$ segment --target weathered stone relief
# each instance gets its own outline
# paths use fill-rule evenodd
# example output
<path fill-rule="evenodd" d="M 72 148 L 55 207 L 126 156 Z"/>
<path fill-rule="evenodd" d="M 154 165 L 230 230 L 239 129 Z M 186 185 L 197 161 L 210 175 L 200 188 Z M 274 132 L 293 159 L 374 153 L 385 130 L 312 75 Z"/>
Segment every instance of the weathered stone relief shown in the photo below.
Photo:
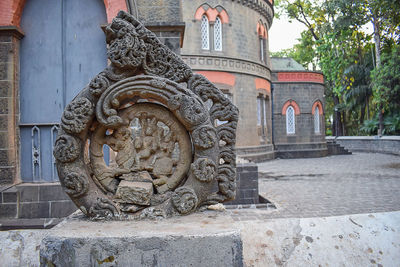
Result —
<path fill-rule="evenodd" d="M 194 73 L 181 59 L 160 43 L 153 33 L 148 30 L 128 13 L 121 11 L 105 29 L 110 65 L 93 79 L 66 108 L 61 119 L 61 125 L 56 142 L 54 152 L 61 184 L 77 206 L 87 215 L 94 219 L 136 219 L 166 217 L 178 214 L 188 214 L 203 206 L 233 199 L 235 195 L 235 154 L 234 149 L 238 116 L 238 110 L 214 85 L 201 75 Z M 109 163 L 105 161 L 105 152 L 110 159 Z"/>

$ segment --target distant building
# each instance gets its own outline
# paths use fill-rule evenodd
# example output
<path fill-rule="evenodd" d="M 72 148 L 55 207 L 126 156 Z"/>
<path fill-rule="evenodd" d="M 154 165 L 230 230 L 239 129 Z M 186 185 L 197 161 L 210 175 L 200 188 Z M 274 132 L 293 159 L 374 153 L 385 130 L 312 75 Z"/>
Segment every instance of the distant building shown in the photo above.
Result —
<path fill-rule="evenodd" d="M 183 60 L 197 72 L 202 74 L 219 87 L 240 109 L 237 142 L 238 154 L 247 159 L 258 161 L 280 157 L 324 156 L 327 150 L 324 135 L 323 75 L 319 73 L 306 71 L 292 59 L 269 58 L 268 31 L 273 23 L 273 0 L 207 0 L 164 0 L 162 5 L 155 5 L 153 1 L 143 0 L 56 0 L 5 0 L 0 3 L 0 218 L 38 218 L 36 225 L 46 222 L 46 218 L 60 218 L 74 211 L 75 207 L 63 192 L 59 184 L 52 152 L 59 120 L 65 106 L 91 79 L 107 65 L 105 37 L 101 28 L 112 20 L 120 9 L 125 10 L 137 17 L 169 47 L 182 56 Z"/>

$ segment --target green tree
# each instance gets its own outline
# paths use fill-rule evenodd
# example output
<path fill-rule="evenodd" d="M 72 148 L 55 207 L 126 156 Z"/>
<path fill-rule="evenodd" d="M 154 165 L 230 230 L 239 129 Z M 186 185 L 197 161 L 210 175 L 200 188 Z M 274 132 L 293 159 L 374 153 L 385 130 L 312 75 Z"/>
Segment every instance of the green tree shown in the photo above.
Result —
<path fill-rule="evenodd" d="M 383 113 L 387 99 L 377 97 L 378 91 L 376 86 L 372 95 L 369 73 L 373 66 L 378 70 L 381 66 L 381 54 L 385 46 L 392 46 L 399 43 L 400 29 L 399 23 L 400 19 L 400 0 L 329 0 L 321 1 L 299 0 L 280 0 L 276 2 L 278 15 L 286 14 L 290 19 L 294 19 L 302 23 L 307 27 L 307 31 L 302 33 L 299 44 L 286 51 L 287 55 L 292 57 L 304 66 L 309 66 L 310 62 L 314 63 L 313 69 L 318 68 L 324 73 L 326 85 L 327 107 L 335 108 L 334 119 L 339 122 L 334 124 L 339 126 L 337 130 L 339 135 L 346 134 L 347 130 L 353 131 L 362 125 L 366 115 L 370 117 L 369 106 L 373 96 L 377 112 L 380 116 L 381 126 L 383 125 Z M 375 30 L 371 36 L 362 32 L 362 27 L 371 22 Z M 371 54 L 377 56 L 374 65 L 369 61 Z M 346 77 L 352 73 L 354 81 L 350 84 Z M 326 110 L 327 115 L 334 110 Z M 375 45 L 370 45 L 373 38 Z M 386 91 L 382 88 L 381 95 Z"/>
<path fill-rule="evenodd" d="M 373 88 L 374 92 L 375 102 L 381 105 L 383 110 L 389 115 L 396 115 L 400 116 L 400 45 L 395 45 L 388 51 L 384 51 L 382 55 L 382 65 L 378 68 L 374 69 L 372 72 Z"/>

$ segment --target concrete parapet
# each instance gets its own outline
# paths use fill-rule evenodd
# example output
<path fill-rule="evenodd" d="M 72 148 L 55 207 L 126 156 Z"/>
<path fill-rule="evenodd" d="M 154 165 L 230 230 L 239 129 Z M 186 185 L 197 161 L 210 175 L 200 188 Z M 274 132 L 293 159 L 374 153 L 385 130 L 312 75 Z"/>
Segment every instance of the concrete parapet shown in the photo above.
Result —
<path fill-rule="evenodd" d="M 189 261 L 195 262 L 192 266 L 225 266 L 217 263 L 222 261 L 227 265 L 226 255 L 232 261 L 234 257 L 236 262 L 230 262 L 229 266 L 239 266 L 243 263 L 247 266 L 374 266 L 398 266 L 400 231 L 400 212 L 377 213 L 316 218 L 267 219 L 270 212 L 258 209 L 217 212 L 205 212 L 161 221 L 100 223 L 87 221 L 73 221 L 50 230 L 0 231 L 0 255 L 2 266 L 39 266 L 39 251 L 42 250 L 42 259 L 47 255 L 42 244 L 53 244 L 51 250 L 55 250 L 63 242 L 65 255 L 80 248 L 74 248 L 64 240 L 69 237 L 73 244 L 84 247 L 97 240 L 97 245 L 90 245 L 94 249 L 87 251 L 86 260 L 81 266 L 134 266 L 128 264 L 122 265 L 121 258 L 131 256 L 132 263 L 139 262 L 136 266 L 149 266 L 140 263 L 142 259 L 152 266 L 190 266 Z M 105 251 L 112 252 L 117 244 L 118 253 L 106 255 Z M 243 245 L 243 256 L 229 251 L 232 247 L 239 254 Z M 80 244 L 75 241 L 84 236 L 89 237 Z M 118 243 L 105 242 L 106 238 L 117 239 Z M 215 262 L 199 261 L 203 257 Z M 176 253 L 186 253 L 179 258 L 175 257 Z M 232 214 L 239 216 L 241 220 L 234 220 Z M 173 248 L 179 248 L 171 254 L 166 254 Z M 73 258 L 82 260 L 77 253 Z M 168 249 L 161 252 L 160 247 Z M 75 266 L 72 264 L 56 266 Z M 242 241 L 239 241 L 239 230 Z M 176 237 L 182 236 L 181 241 Z M 129 243 L 129 239 L 135 242 Z M 170 263 L 174 260 L 175 264 Z"/>
<path fill-rule="evenodd" d="M 400 155 L 400 136 L 384 136 L 380 137 L 376 136 L 341 136 L 336 138 L 334 137 L 326 137 L 327 140 L 335 140 L 339 144 L 349 150 L 353 152 L 363 152 L 382 153 L 389 154 Z"/>
<path fill-rule="evenodd" d="M 42 241 L 40 247 L 40 266 L 178 266 L 243 266 L 243 260 L 242 243 L 239 230 L 228 227 L 224 229 L 208 226 L 202 227 L 198 225 L 185 227 L 172 221 L 130 222 L 92 222 L 85 219 L 72 219 L 51 231 Z"/>

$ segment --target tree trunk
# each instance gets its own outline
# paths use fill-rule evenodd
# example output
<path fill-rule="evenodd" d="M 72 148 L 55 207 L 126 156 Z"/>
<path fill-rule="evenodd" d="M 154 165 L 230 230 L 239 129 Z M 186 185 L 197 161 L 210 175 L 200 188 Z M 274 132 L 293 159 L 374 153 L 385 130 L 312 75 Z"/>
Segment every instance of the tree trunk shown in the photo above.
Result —
<path fill-rule="evenodd" d="M 381 64 L 381 51 L 380 46 L 381 42 L 380 29 L 380 22 L 376 13 L 378 11 L 375 11 L 373 15 L 372 24 L 373 22 L 374 34 L 375 49 L 376 57 L 376 69 L 379 69 Z M 383 105 L 381 102 L 379 105 L 379 123 L 378 134 L 380 137 L 383 133 L 384 126 L 383 123 Z"/>
<path fill-rule="evenodd" d="M 333 133 L 337 136 L 342 136 L 343 134 L 342 122 L 341 118 L 341 114 L 335 107 L 334 118 L 335 132 Z M 337 106 L 339 104 L 339 100 L 338 96 L 334 95 L 333 96 L 333 101 L 335 106 Z"/>
<path fill-rule="evenodd" d="M 346 115 L 347 115 L 345 111 L 344 111 L 340 114 L 342 114 L 342 136 L 346 136 L 347 135 L 346 126 L 346 122 L 347 120 Z"/>
<path fill-rule="evenodd" d="M 365 115 L 366 103 L 364 103 L 361 108 L 360 113 L 360 124 L 361 126 L 364 122 Z"/>
<path fill-rule="evenodd" d="M 366 101 L 367 115 L 367 119 L 370 120 L 370 111 L 369 102 L 369 98 L 370 97 L 366 96 Z"/>

